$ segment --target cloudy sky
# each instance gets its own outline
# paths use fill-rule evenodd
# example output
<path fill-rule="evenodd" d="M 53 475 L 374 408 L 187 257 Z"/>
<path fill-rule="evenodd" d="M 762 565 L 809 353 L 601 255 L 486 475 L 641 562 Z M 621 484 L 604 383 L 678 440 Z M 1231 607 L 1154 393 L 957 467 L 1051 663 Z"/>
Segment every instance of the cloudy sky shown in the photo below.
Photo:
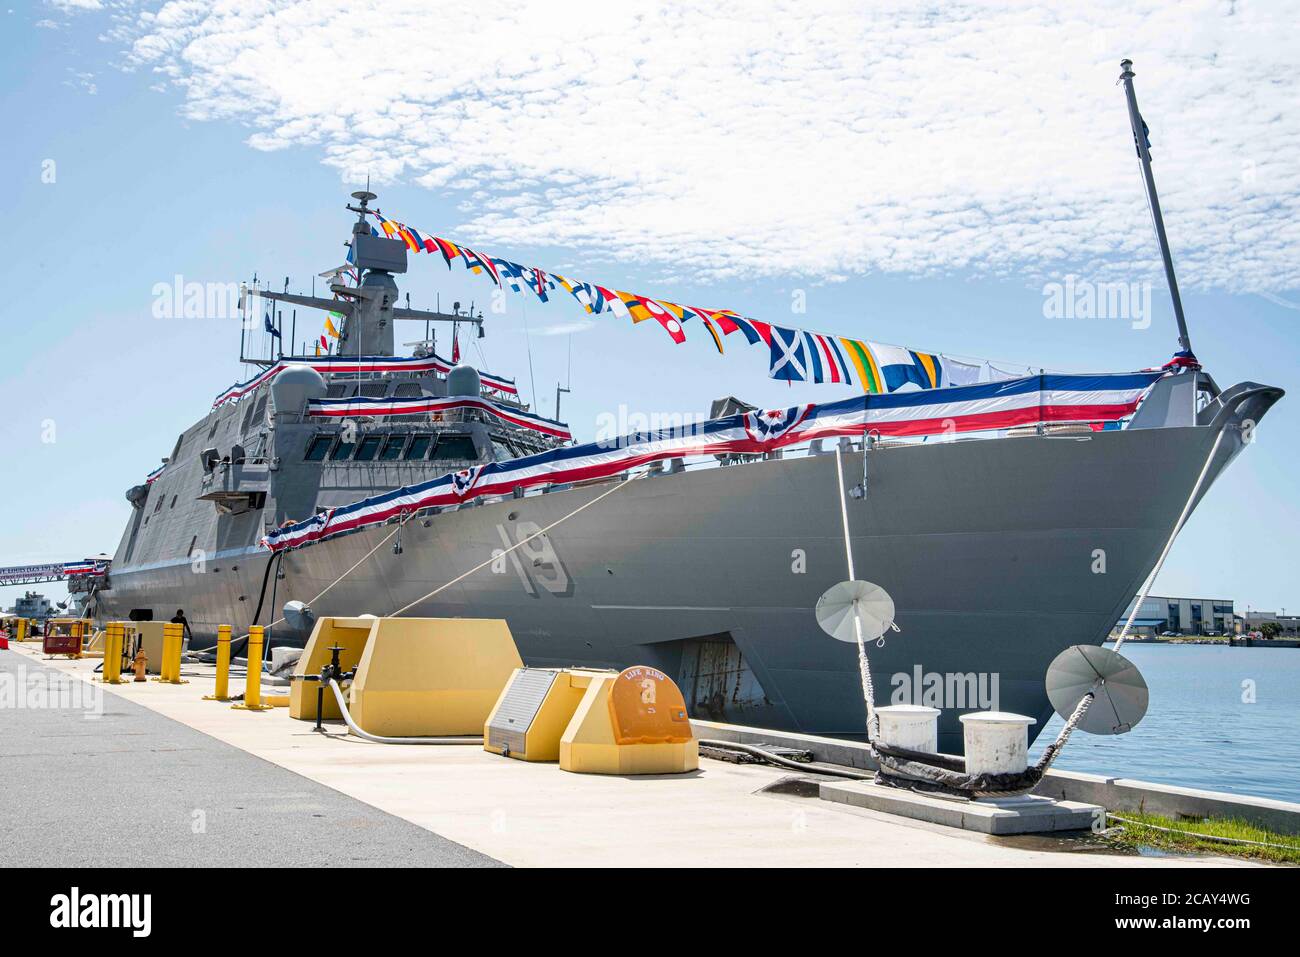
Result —
<path fill-rule="evenodd" d="M 380 3 L 369 13 L 352 1 L 205 3 L 183 0 L 108 18 L 122 66 L 154 75 L 183 93 L 183 116 L 241 123 L 254 150 L 305 149 L 352 181 L 409 182 L 461 200 L 460 232 L 511 247 L 551 242 L 708 277 L 789 276 L 835 278 L 881 271 L 913 275 L 969 270 L 996 273 L 1089 268 L 1151 256 L 1151 236 L 1133 206 L 1133 156 L 1101 146 L 1123 139 L 1128 123 L 1112 85 L 1120 39 L 1141 59 L 1144 108 L 1159 121 L 1155 147 L 1186 282 L 1236 291 L 1275 291 L 1300 285 L 1300 168 L 1294 160 L 1300 126 L 1291 107 L 1300 100 L 1294 6 L 1217 3 L 1094 3 L 1085 16 L 1018 4 L 915 4 L 706 2 L 672 4 L 512 3 L 485 13 L 473 4 Z"/>
<path fill-rule="evenodd" d="M 1295 2 L 1095 2 L 1068 14 L 1054 5 L 785 2 L 475 4 L 241 0 L 33 0 L 4 12 L 0 97 L 18 141 L 0 160 L 16 199 L 5 241 L 21 282 L 0 310 L 20 360 L 2 374 L 34 406 L 3 425 L 3 437 L 43 478 L 2 476 L 4 500 L 32 502 L 0 531 L 6 562 L 113 550 L 128 508 L 120 492 L 140 479 L 223 387 L 242 375 L 230 321 L 158 322 L 148 311 L 155 283 L 291 276 L 296 287 L 336 260 L 348 225 L 339 207 L 346 191 L 369 180 L 389 215 L 504 256 L 622 288 L 837 333 L 1054 369 L 1116 370 L 1159 364 L 1173 349 L 1172 324 L 1117 77 L 1120 58 L 1132 56 L 1195 345 L 1222 385 L 1248 378 L 1289 386 L 1297 358 L 1293 324 L 1300 315 L 1300 101 Z M 655 329 L 586 319 L 571 305 L 510 302 L 477 346 L 480 361 L 525 383 L 540 412 L 554 413 L 554 384 L 572 381 L 564 412 L 582 438 L 611 410 L 690 412 L 729 392 L 769 405 L 841 398 L 833 386 L 781 386 L 765 378 L 765 358 L 736 342 L 721 358 L 698 335 L 676 348 Z M 1297 527 L 1289 454 L 1300 433 L 1286 403 L 1193 520 L 1160 586 L 1163 591 L 1214 592 L 1260 608 L 1299 602 L 1296 558 L 1272 553 L 1279 528 Z M 1045 318 L 1044 287 L 1068 277 L 1153 284 L 1152 323 Z M 404 284 L 418 304 L 486 297 L 487 288 L 422 257 Z M 38 423 L 57 423 L 58 441 L 40 442 Z M 93 460 L 96 479 L 69 473 Z"/>

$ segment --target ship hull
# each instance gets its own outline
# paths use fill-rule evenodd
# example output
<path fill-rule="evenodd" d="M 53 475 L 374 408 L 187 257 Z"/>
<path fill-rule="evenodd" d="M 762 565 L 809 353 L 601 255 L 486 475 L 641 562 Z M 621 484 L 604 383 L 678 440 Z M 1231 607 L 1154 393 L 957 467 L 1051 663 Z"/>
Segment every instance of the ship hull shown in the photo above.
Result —
<path fill-rule="evenodd" d="M 317 616 L 395 613 L 423 617 L 499 617 L 507 620 L 525 661 L 532 665 L 657 666 L 679 680 L 695 716 L 829 735 L 861 736 L 865 715 L 854 647 L 823 634 L 812 609 L 826 587 L 848 577 L 834 453 L 685 471 L 624 482 L 604 499 L 565 519 L 612 486 L 605 484 L 463 508 L 408 522 L 397 538 L 394 525 L 369 528 L 283 555 L 280 576 L 269 576 L 261 622 L 291 598 L 309 602 Z M 868 648 L 878 703 L 912 701 L 942 706 L 941 748 L 961 751 L 959 713 L 991 707 L 1031 715 L 1040 729 L 1051 716 L 1042 678 L 1050 661 L 1070 644 L 1101 643 L 1150 571 L 1213 448 L 1218 429 L 1187 427 L 906 445 L 869 452 L 864 496 L 847 501 L 856 576 L 883 586 L 896 600 L 898 631 Z M 111 618 L 149 607 L 159 616 L 183 606 L 201 642 L 223 623 L 246 629 L 260 596 L 269 553 L 242 548 L 218 554 L 199 568 L 186 561 L 114 571 L 100 611 Z M 1242 446 L 1233 430 L 1211 461 L 1202 494 Z M 854 452 L 841 460 L 846 487 L 863 481 L 863 455 Z M 556 521 L 551 532 L 508 551 Z"/>

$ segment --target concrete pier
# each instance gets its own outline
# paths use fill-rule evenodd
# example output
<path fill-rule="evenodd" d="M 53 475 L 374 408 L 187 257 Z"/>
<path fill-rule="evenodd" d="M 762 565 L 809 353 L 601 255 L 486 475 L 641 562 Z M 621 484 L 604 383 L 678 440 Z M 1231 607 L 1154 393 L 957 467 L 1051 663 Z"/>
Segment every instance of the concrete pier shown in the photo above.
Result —
<path fill-rule="evenodd" d="M 520 866 L 926 866 L 1087 867 L 1252 866 L 1222 857 L 1141 857 L 1112 853 L 1075 853 L 1008 846 L 977 834 L 796 794 L 779 785 L 793 777 L 815 777 L 763 766 L 702 760 L 699 772 L 642 777 L 571 774 L 553 765 L 513 761 L 470 747 L 409 747 L 372 744 L 349 736 L 336 721 L 321 735 L 280 708 L 262 712 L 236 711 L 224 703 L 202 700 L 215 686 L 215 668 L 185 664 L 181 672 L 189 684 L 91 684 L 90 696 L 102 695 L 102 717 L 75 713 L 81 709 L 21 708 L 17 719 L 0 711 L 8 772 L 0 783 L 0 825 L 6 835 L 0 863 L 119 864 L 284 864 L 323 827 L 334 841 L 351 826 L 362 834 L 357 846 L 374 853 L 333 855 L 330 864 L 373 863 L 376 852 L 415 866 L 505 863 Z M 0 674 L 55 672 L 89 684 L 97 661 L 43 661 L 37 645 L 0 653 Z M 193 810 L 222 801 L 222 821 L 257 838 L 229 843 L 215 856 L 191 830 Z M 241 693 L 244 680 L 234 677 L 230 692 Z"/>
<path fill-rule="evenodd" d="M 1103 822 L 1103 809 L 1094 805 L 1063 801 L 1032 795 L 994 800 L 967 800 L 892 788 L 868 782 L 843 781 L 822 783 L 818 791 L 823 799 L 882 812 L 898 817 L 904 817 L 992 835 L 1038 834 L 1048 832 L 1086 831 Z"/>

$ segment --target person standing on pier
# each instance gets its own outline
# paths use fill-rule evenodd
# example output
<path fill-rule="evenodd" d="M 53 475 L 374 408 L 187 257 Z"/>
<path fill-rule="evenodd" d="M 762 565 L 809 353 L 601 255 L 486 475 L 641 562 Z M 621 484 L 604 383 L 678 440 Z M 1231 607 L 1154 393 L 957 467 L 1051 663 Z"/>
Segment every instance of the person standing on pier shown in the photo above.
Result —
<path fill-rule="evenodd" d="M 179 623 L 183 625 L 184 638 L 183 643 L 183 649 L 187 650 L 192 639 L 192 632 L 188 621 L 184 614 L 183 609 L 178 609 L 176 613 L 170 621 L 172 623 Z"/>

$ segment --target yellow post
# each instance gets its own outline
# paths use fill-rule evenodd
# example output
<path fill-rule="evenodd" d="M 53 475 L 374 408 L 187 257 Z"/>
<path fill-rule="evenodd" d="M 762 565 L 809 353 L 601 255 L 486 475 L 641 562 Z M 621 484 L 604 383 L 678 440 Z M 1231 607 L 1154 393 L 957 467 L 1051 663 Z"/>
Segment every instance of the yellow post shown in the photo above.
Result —
<path fill-rule="evenodd" d="M 250 626 L 247 650 L 246 688 L 243 702 L 232 705 L 234 709 L 257 711 L 266 710 L 270 707 L 261 703 L 260 684 L 264 635 L 264 626 Z"/>
<path fill-rule="evenodd" d="M 105 635 L 103 649 L 104 653 L 101 676 L 100 680 L 105 683 L 114 683 L 113 654 L 116 635 L 116 624 L 110 621 L 105 627 Z"/>
<path fill-rule="evenodd" d="M 109 622 L 106 627 L 102 676 L 102 682 L 110 684 L 118 684 L 123 683 L 120 677 L 122 650 L 124 635 L 124 624 L 116 622 Z"/>
<path fill-rule="evenodd" d="M 157 676 L 152 680 L 165 683 L 169 678 L 170 647 L 173 631 L 173 625 L 168 623 L 163 626 L 162 652 L 160 657 Z"/>
<path fill-rule="evenodd" d="M 157 680 L 167 683 L 180 684 L 188 683 L 180 678 L 180 661 L 183 642 L 183 624 L 168 622 L 164 626 L 163 658 L 160 669 L 160 676 Z"/>
<path fill-rule="evenodd" d="M 216 668 L 216 683 L 213 695 L 205 696 L 203 700 L 229 701 L 228 689 L 231 645 L 231 625 L 220 625 L 218 629 L 216 651 L 217 655 Z"/>
<path fill-rule="evenodd" d="M 174 626 L 170 623 L 165 623 L 163 629 L 163 643 L 158 675 L 154 680 L 161 682 L 168 682 L 170 678 L 171 645 L 174 634 Z"/>

